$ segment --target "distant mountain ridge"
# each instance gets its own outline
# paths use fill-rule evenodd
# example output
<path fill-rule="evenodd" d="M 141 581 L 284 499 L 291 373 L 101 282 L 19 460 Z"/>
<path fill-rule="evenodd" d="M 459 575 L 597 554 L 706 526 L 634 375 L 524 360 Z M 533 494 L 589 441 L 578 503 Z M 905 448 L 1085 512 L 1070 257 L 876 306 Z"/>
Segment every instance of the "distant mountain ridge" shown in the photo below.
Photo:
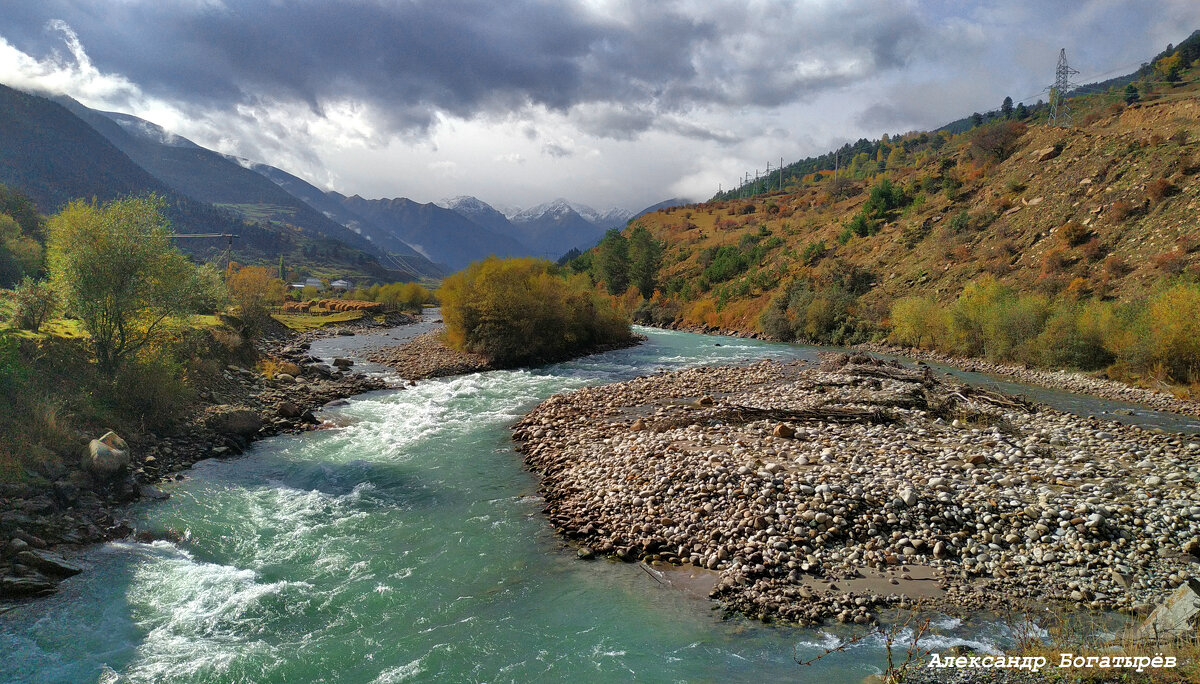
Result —
<path fill-rule="evenodd" d="M 384 278 L 387 272 L 367 254 L 320 235 L 286 230 L 260 220 L 248 220 L 231 212 L 195 198 L 150 173 L 88 122 L 58 102 L 0 85 L 0 182 L 31 197 L 43 213 L 54 213 L 71 200 L 83 198 L 104 201 L 126 196 L 156 193 L 166 200 L 166 213 L 179 232 L 236 234 L 239 258 L 264 257 L 304 253 Z M 224 242 L 209 240 L 185 241 L 180 246 L 193 254 L 212 257 L 224 249 Z M 119 125 L 107 119 L 112 137 L 129 137 Z"/>
<path fill-rule="evenodd" d="M 598 209 L 562 198 L 521 210 L 501 211 L 476 197 L 462 195 L 434 204 L 423 204 L 404 197 L 372 199 L 325 190 L 274 166 L 215 152 L 151 122 L 129 114 L 92 109 L 67 96 L 43 97 L 6 88 L 0 94 L 0 135 L 0 180 L 28 192 L 47 213 L 78 197 L 108 198 L 152 192 L 171 198 L 173 216 L 179 225 L 208 225 L 204 232 L 238 232 L 268 251 L 294 239 L 274 226 L 295 226 L 317 238 L 331 240 L 374 256 L 383 268 L 397 269 L 414 277 L 438 278 L 487 256 L 534 256 L 555 259 L 572 249 L 589 249 L 610 229 L 621 228 L 638 213 L 622 208 Z M 327 246 L 309 253 L 329 253 Z M 35 147 L 37 155 L 24 152 Z"/>

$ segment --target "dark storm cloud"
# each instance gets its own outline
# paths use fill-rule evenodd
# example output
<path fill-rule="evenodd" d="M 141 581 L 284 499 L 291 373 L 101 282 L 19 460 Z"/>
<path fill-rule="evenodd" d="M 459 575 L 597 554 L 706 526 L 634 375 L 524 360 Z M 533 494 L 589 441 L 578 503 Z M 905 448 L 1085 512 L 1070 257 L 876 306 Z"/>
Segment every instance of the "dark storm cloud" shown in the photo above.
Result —
<path fill-rule="evenodd" d="M 565 112 L 579 105 L 601 105 L 618 114 L 596 114 L 591 127 L 597 135 L 627 139 L 658 125 L 660 116 L 712 105 L 771 106 L 795 101 L 878 71 L 903 66 L 925 30 L 912 6 L 880 0 L 847 6 L 840 3 L 808 5 L 781 3 L 688 7 L 671 3 L 627 3 L 611 16 L 585 11 L 579 4 L 523 0 L 492 2 L 441 0 L 434 2 L 278 2 L 274 1 L 165 3 L 142 1 L 92 3 L 49 0 L 8 7 L 0 35 L 22 51 L 42 56 L 62 45 L 61 36 L 45 27 L 51 19 L 62 19 L 75 31 L 98 69 L 122 74 L 151 94 L 183 102 L 222 107 L 299 100 L 319 113 L 327 103 L 348 100 L 369 103 L 388 131 L 424 131 L 441 113 L 461 117 L 507 113 L 532 105 Z M 719 140 L 724 136 L 676 125 L 696 136 Z"/>

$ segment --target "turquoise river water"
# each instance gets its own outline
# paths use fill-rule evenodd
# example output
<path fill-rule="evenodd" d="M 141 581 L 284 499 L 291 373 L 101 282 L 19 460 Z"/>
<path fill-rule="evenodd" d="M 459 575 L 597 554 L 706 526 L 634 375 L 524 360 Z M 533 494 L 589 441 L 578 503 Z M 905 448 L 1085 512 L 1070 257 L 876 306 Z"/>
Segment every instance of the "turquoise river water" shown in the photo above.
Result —
<path fill-rule="evenodd" d="M 543 517 L 534 479 L 511 446 L 509 427 L 525 411 L 554 393 L 673 368 L 765 358 L 815 358 L 812 348 L 644 329 L 650 340 L 641 346 L 546 367 L 425 381 L 403 390 L 370 393 L 323 413 L 342 427 L 260 441 L 243 458 L 203 461 L 173 486 L 168 501 L 140 504 L 134 512 L 139 529 L 182 534 L 180 543 L 113 542 L 79 555 L 89 571 L 65 582 L 58 594 L 0 615 L 0 682 L 669 682 L 858 681 L 879 670 L 885 655 L 879 639 L 868 639 L 807 667 L 798 664 L 850 632 L 765 625 L 743 620 L 721 620 L 710 601 L 660 584 L 637 564 L 579 560 L 557 540 Z M 938 650 L 961 643 L 989 652 L 1006 641 L 1007 629 L 997 621 L 940 619 L 924 646 Z"/>

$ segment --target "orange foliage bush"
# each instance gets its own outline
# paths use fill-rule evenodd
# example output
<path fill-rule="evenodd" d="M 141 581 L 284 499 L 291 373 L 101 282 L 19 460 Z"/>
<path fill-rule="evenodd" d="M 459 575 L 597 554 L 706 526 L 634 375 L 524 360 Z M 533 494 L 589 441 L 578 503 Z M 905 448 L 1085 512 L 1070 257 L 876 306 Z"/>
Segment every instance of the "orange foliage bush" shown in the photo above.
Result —
<path fill-rule="evenodd" d="M 383 310 L 384 306 L 382 303 L 356 300 L 326 299 L 318 301 L 318 306 L 327 310 L 340 312 L 353 311 L 375 312 Z"/>

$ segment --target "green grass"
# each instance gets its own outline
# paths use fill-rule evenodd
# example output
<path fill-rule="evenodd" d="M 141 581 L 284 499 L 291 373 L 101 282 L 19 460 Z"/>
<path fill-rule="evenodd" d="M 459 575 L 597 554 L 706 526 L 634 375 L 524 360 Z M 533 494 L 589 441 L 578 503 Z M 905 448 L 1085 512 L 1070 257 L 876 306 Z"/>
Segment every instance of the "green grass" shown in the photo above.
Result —
<path fill-rule="evenodd" d="M 360 320 L 365 316 L 363 311 L 349 311 L 347 312 L 337 312 L 326 314 L 307 315 L 275 314 L 271 315 L 274 319 L 291 329 L 302 332 L 320 329 L 332 324 L 346 323 Z"/>
<path fill-rule="evenodd" d="M 250 219 L 260 221 L 270 221 L 277 220 L 281 215 L 290 216 L 295 215 L 295 209 L 281 205 L 263 204 L 216 204 L 215 206 L 229 209 L 238 213 Z"/>

